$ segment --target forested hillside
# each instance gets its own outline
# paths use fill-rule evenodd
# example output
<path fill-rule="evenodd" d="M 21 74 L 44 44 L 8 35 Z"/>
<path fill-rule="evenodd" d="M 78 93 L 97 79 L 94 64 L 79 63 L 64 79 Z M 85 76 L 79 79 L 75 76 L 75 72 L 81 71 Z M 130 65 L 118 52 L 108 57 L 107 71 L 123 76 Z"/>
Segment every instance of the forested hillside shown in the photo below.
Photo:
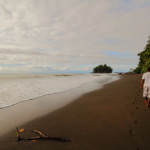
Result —
<path fill-rule="evenodd" d="M 138 67 L 135 69 L 134 70 L 135 73 L 143 73 L 147 71 L 147 67 L 150 66 L 150 37 L 149 35 L 149 39 L 148 39 L 146 47 L 145 46 L 144 51 L 141 52 L 137 55 L 140 56 L 139 61 Z"/>

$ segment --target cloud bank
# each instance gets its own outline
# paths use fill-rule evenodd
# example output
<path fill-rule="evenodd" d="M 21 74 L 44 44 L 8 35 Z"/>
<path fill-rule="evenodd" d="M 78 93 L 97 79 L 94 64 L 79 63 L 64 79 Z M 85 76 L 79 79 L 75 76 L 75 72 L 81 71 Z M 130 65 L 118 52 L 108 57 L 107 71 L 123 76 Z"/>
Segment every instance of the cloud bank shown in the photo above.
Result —
<path fill-rule="evenodd" d="M 148 0 L 101 0 L 44 0 L 0 0 L 0 18 L 1 24 L 0 33 L 0 72 L 91 72 L 94 67 L 100 64 L 106 64 L 111 66 L 116 71 L 128 71 L 132 68 L 136 67 L 138 63 L 138 58 L 137 54 L 143 50 L 146 44 L 150 31 L 149 27 L 150 23 L 149 15 L 150 13 L 150 1 Z"/>

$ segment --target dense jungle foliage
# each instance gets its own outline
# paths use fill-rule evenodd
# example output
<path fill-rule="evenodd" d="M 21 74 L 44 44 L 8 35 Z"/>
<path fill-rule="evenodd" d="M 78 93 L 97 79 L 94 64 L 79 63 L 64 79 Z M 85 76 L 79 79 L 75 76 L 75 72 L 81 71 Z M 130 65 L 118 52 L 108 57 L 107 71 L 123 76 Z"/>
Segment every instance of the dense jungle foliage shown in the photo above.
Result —
<path fill-rule="evenodd" d="M 144 51 L 141 52 L 137 55 L 140 56 L 139 61 L 138 67 L 137 68 L 133 70 L 133 72 L 138 74 L 141 73 L 145 73 L 147 71 L 147 67 L 149 67 L 150 65 L 150 37 L 149 35 L 149 39 L 148 39 L 146 47 L 145 46 Z"/>
<path fill-rule="evenodd" d="M 108 67 L 105 63 L 104 65 L 100 65 L 96 67 L 93 69 L 93 73 L 112 73 L 113 69 L 109 66 Z"/>

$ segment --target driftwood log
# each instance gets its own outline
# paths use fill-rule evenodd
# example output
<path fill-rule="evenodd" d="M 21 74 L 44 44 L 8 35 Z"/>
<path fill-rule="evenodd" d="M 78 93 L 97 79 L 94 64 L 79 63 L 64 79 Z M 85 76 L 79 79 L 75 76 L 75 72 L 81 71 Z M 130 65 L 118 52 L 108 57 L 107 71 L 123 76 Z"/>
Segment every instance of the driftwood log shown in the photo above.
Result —
<path fill-rule="evenodd" d="M 31 141 L 42 140 L 51 140 L 65 142 L 71 142 L 71 140 L 59 137 L 50 137 L 45 135 L 41 132 L 37 130 L 32 130 L 32 132 L 34 132 L 40 135 L 36 137 L 22 138 L 21 138 L 19 133 L 25 130 L 23 129 L 18 129 L 16 126 L 16 131 L 18 142 L 22 140 L 27 140 L 28 141 L 33 140 Z"/>

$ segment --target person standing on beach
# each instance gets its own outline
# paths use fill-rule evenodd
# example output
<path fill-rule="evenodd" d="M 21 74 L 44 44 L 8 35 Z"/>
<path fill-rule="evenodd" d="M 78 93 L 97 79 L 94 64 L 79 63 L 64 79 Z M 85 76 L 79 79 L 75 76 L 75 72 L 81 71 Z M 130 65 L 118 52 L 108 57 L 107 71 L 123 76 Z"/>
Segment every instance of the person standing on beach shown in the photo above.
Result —
<path fill-rule="evenodd" d="M 143 96 L 145 99 L 146 104 L 147 102 L 147 107 L 149 107 L 150 105 L 150 67 L 148 67 L 147 70 L 147 72 L 143 74 L 141 82 L 141 86 L 140 89 L 142 90 L 143 88 Z M 144 89 L 143 87 L 144 84 Z"/>

